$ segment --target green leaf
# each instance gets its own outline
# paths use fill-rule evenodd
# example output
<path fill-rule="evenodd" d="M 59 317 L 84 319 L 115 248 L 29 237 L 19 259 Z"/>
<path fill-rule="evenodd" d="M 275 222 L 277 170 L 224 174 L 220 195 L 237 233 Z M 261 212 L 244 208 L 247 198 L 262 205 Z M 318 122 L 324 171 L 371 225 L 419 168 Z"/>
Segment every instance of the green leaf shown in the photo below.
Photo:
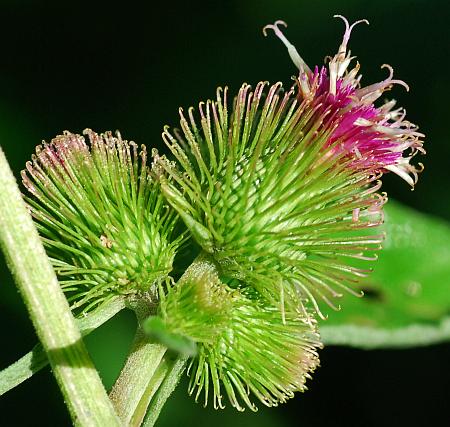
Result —
<path fill-rule="evenodd" d="M 418 212 L 394 202 L 389 201 L 385 208 L 386 216 L 383 230 L 387 236 L 372 274 L 361 282 L 361 289 L 367 294 L 362 298 L 356 298 L 351 295 L 344 295 L 341 301 L 342 311 L 336 312 L 324 306 L 322 311 L 330 317 L 326 321 L 322 321 L 320 331 L 325 344 L 348 345 L 365 348 L 394 347 L 405 347 L 430 344 L 450 339 L 450 225 L 444 221 Z"/>
<path fill-rule="evenodd" d="M 162 344 L 168 348 L 185 356 L 195 356 L 197 353 L 196 343 L 188 337 L 178 334 L 172 333 L 168 331 L 164 322 L 160 317 L 152 316 L 143 321 L 143 331 L 154 340 Z"/>

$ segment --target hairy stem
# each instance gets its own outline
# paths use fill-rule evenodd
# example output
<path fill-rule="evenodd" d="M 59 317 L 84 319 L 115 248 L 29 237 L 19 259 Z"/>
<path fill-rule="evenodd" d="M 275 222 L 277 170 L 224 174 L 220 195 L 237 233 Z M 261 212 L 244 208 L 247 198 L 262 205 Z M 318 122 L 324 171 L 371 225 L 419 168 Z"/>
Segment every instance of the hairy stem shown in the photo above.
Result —
<path fill-rule="evenodd" d="M 101 425 L 116 426 L 120 424 L 98 374 L 88 354 L 66 299 L 60 287 L 54 272 L 32 220 L 22 199 L 20 191 L 2 149 L 0 147 L 0 243 L 39 338 L 46 352 L 54 374 L 63 394 L 74 424 L 78 426 L 97 426 Z"/>
<path fill-rule="evenodd" d="M 148 385 L 137 406 L 130 423 L 130 427 L 139 427 L 144 419 L 148 407 L 150 402 L 164 380 L 170 368 L 170 361 L 167 357 L 167 352 L 161 360 Z M 153 407 L 152 410 L 153 413 Z"/>
<path fill-rule="evenodd" d="M 110 394 L 110 398 L 113 402 L 117 412 L 124 423 L 133 427 L 141 425 L 145 416 L 145 425 L 152 426 L 156 421 L 166 401 L 176 386 L 186 365 L 187 357 L 181 355 L 176 358 L 163 345 L 152 343 L 150 338 L 144 333 L 140 324 L 150 316 L 154 314 L 155 306 L 148 300 L 143 298 L 135 301 L 133 308 L 136 313 L 139 325 L 131 352 Z M 216 266 L 207 259 L 206 255 L 201 254 L 190 265 L 179 280 L 176 286 L 182 285 L 183 281 L 188 280 L 208 268 L 216 270 Z"/>
<path fill-rule="evenodd" d="M 166 372 L 163 380 L 158 390 L 151 401 L 150 406 L 151 410 L 148 411 L 146 416 L 142 425 L 144 427 L 153 427 L 158 418 L 163 407 L 167 399 L 171 395 L 178 383 L 186 367 L 188 358 L 184 356 L 179 356 L 179 357 L 170 361 L 166 361 Z M 166 359 L 166 355 L 164 359 Z"/>
<path fill-rule="evenodd" d="M 140 425 L 140 423 L 136 424 L 131 424 L 135 413 L 145 412 L 148 404 L 144 395 L 149 393 L 148 389 L 151 389 L 160 384 L 154 384 L 153 378 L 166 351 L 166 347 L 156 343 L 152 343 L 149 338 L 142 330 L 140 323 L 152 313 L 152 303 L 144 298 L 131 306 L 135 311 L 138 321 L 138 325 L 134 341 L 130 352 L 123 368 L 110 393 L 110 398 L 120 418 L 125 425 Z"/>

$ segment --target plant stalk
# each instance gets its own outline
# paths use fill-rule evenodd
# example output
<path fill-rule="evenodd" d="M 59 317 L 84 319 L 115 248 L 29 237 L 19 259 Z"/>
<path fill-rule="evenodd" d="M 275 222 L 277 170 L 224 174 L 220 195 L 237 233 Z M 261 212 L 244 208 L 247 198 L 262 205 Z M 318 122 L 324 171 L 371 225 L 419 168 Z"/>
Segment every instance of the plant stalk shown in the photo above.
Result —
<path fill-rule="evenodd" d="M 49 362 L 45 351 L 39 342 L 32 350 L 15 362 L 0 372 L 0 396 L 17 386 L 48 365 Z M 103 304 L 92 312 L 90 312 L 84 317 L 75 319 L 77 325 L 83 337 L 89 334 L 111 318 L 125 307 L 124 297 L 118 296 Z"/>
<path fill-rule="evenodd" d="M 144 420 L 144 426 L 153 426 L 157 419 L 166 401 L 178 383 L 185 368 L 188 357 L 183 355 L 174 358 L 173 353 L 167 350 L 165 346 L 151 342 L 151 338 L 144 334 L 141 325 L 149 316 L 154 314 L 155 305 L 144 297 L 135 301 L 134 306 L 130 307 L 135 311 L 138 321 L 138 327 L 132 349 L 123 369 L 120 374 L 110 394 L 111 399 L 121 420 L 127 425 L 134 427 L 141 425 Z M 176 286 L 182 286 L 183 282 L 197 275 L 207 269 L 216 270 L 216 266 L 209 259 L 207 255 L 202 253 L 190 265 L 179 280 Z"/>
<path fill-rule="evenodd" d="M 60 387 L 74 424 L 78 426 L 119 426 L 120 422 L 108 397 L 98 374 L 89 356 L 66 299 L 61 289 L 36 229 L 23 201 L 19 188 L 2 149 L 0 149 L 0 244 L 26 306 L 38 336 L 46 352 L 54 374 Z"/>
<path fill-rule="evenodd" d="M 153 427 L 158 418 L 165 403 L 168 398 L 172 393 L 177 385 L 186 367 L 188 359 L 186 356 L 177 356 L 179 357 L 166 362 L 166 370 L 164 378 L 156 393 L 152 399 L 150 405 L 150 409 L 148 412 L 141 427 Z M 167 354 L 164 358 L 167 359 Z"/>
<path fill-rule="evenodd" d="M 118 415 L 124 424 L 128 426 L 141 424 L 133 424 L 132 421 L 136 423 L 137 417 L 136 413 L 143 413 L 141 422 L 146 411 L 149 400 L 145 398 L 146 393 L 151 398 L 153 388 L 160 386 L 155 381 L 154 377 L 162 359 L 167 350 L 163 345 L 151 342 L 150 338 L 144 333 L 141 327 L 141 322 L 151 314 L 154 307 L 151 301 L 144 298 L 135 302 L 130 308 L 133 308 L 137 317 L 138 325 L 132 347 L 124 366 L 119 375 L 110 393 L 110 398 Z"/>

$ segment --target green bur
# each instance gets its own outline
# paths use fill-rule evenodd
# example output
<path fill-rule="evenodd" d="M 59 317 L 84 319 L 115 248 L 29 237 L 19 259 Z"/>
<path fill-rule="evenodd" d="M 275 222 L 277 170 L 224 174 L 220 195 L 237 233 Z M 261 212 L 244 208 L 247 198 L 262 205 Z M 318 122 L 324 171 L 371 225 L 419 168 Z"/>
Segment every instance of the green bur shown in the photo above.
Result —
<path fill-rule="evenodd" d="M 115 137 L 110 133 L 99 135 L 90 130 L 85 130 L 89 140 L 89 146 L 82 137 L 68 132 L 37 148 L 35 155 L 22 173 L 23 183 L 32 196 L 25 197 L 61 285 L 74 309 L 80 307 L 85 313 L 119 294 L 127 295 L 142 292 L 155 292 L 158 283 L 166 278 L 172 268 L 173 258 L 183 238 L 175 233 L 177 215 L 165 204 L 159 189 L 159 185 L 151 176 L 151 171 L 147 164 L 147 153 L 145 147 L 123 140 L 119 134 Z"/>
<path fill-rule="evenodd" d="M 314 320 L 299 313 L 286 312 L 283 317 L 278 308 L 270 305 L 257 294 L 245 288 L 232 287 L 240 284 L 233 283 L 228 285 L 220 280 L 215 265 L 208 260 L 204 259 L 193 264 L 176 286 L 169 287 L 166 294 L 162 293 L 158 317 L 151 317 L 143 324 L 146 332 L 175 350 L 187 353 L 192 347 L 190 343 L 196 343 L 197 355 L 192 359 L 188 370 L 190 377 L 189 391 L 198 400 L 203 396 L 205 406 L 211 397 L 215 408 L 224 408 L 223 390 L 234 408 L 244 410 L 243 404 L 254 410 L 258 409 L 252 401 L 252 395 L 267 406 L 274 406 L 292 397 L 296 391 L 305 391 L 305 381 L 319 364 L 316 350 L 321 347 Z"/>
<path fill-rule="evenodd" d="M 367 264 L 377 258 L 372 252 L 379 249 L 383 236 L 379 234 L 367 235 L 366 229 L 380 225 L 385 197 L 376 193 L 381 185 L 372 172 L 352 167 L 352 157 L 337 149 L 340 139 L 330 145 L 329 138 L 333 129 L 324 125 L 327 112 L 317 119 L 307 100 L 300 101 L 296 86 L 285 93 L 279 83 L 269 87 L 264 83 L 259 83 L 253 92 L 245 83 L 235 98 L 232 111 L 228 112 L 227 91 L 217 90 L 217 100 L 199 104 L 200 116 L 197 121 L 191 108 L 186 116 L 181 110 L 180 130 L 170 133 L 167 128 L 162 136 L 176 160 L 175 164 L 156 154 L 154 162 L 161 167 L 160 180 L 163 194 L 178 213 L 199 245 L 214 259 L 225 276 L 241 281 L 279 309 L 296 310 L 300 305 L 313 306 L 320 315 L 317 299 L 334 307 L 333 299 L 342 296 L 342 291 L 353 292 L 354 283 L 370 271 Z M 361 259 L 367 266 L 360 267 Z"/>

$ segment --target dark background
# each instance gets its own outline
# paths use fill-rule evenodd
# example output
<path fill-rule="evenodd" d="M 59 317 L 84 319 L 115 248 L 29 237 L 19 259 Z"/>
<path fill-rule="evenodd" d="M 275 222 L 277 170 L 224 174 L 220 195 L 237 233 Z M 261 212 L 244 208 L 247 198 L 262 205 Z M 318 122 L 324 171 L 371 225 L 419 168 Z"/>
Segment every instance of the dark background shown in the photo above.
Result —
<path fill-rule="evenodd" d="M 218 2 L 198 1 L 171 1 L 142 4 L 129 1 L 116 6 L 112 2 L 4 0 L 0 2 L 0 140 L 17 177 L 37 144 L 65 130 L 80 132 L 88 126 L 98 131 L 121 129 L 122 137 L 158 147 L 163 124 L 176 124 L 178 106 L 187 107 L 214 96 L 217 85 L 228 85 L 235 91 L 244 82 L 255 84 L 261 80 L 290 82 L 290 76 L 296 72 L 283 46 L 272 36 L 264 40 L 260 29 L 266 24 L 282 18 L 288 22 L 287 35 L 310 66 L 322 63 L 324 56 L 336 53 L 343 33 L 343 22 L 331 18 L 336 12 L 347 16 L 350 21 L 367 17 L 371 25 L 356 27 L 349 46 L 362 65 L 363 85 L 381 80 L 387 73 L 379 68 L 384 62 L 394 66 L 396 76 L 411 85 L 411 93 L 396 87 L 392 94 L 408 111 L 408 119 L 419 124 L 427 136 L 426 168 L 414 193 L 399 179 L 387 176 L 384 189 L 394 198 L 420 210 L 450 220 L 449 115 L 450 86 L 449 79 L 449 2 L 442 0 L 394 0 L 368 1 L 352 0 L 347 2 L 286 0 L 276 1 L 239 0 Z M 331 347 L 321 351 L 322 366 L 315 375 L 308 392 L 277 408 L 239 414 L 230 409 L 222 413 L 196 405 L 186 394 L 186 383 L 182 384 L 167 405 L 160 420 L 160 426 L 275 426 L 426 426 L 444 424 L 450 398 L 450 344 L 399 351 L 366 351 Z M 51 372 L 47 369 L 0 398 L 0 426 L 63 426 L 71 423 Z M 5 367 L 32 348 L 36 339 L 24 307 L 5 268 L 2 263 L 0 290 L 0 368 Z M 101 370 L 106 385 L 110 386 L 124 358 L 133 333 L 133 319 L 129 313 L 124 313 L 87 339 L 89 349 Z"/>

